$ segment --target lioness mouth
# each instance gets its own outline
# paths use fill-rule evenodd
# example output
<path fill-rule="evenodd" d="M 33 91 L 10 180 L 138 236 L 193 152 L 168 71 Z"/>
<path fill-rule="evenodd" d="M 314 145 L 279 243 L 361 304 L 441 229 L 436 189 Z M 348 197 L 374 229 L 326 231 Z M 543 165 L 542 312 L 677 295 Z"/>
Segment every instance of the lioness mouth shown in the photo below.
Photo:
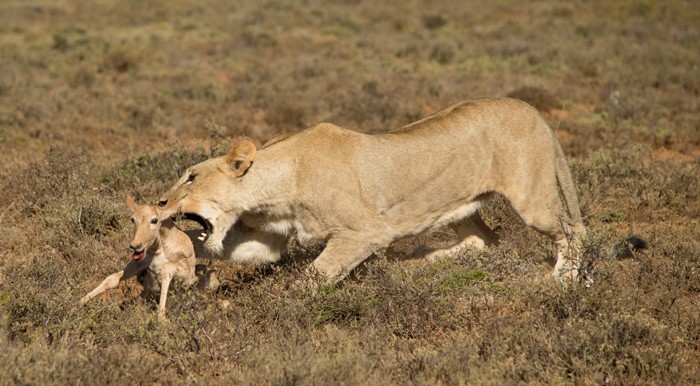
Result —
<path fill-rule="evenodd" d="M 184 219 L 191 220 L 196 222 L 201 225 L 204 231 L 198 239 L 204 243 L 209 237 L 213 231 L 213 227 L 209 221 L 203 217 L 195 213 L 184 213 Z"/>

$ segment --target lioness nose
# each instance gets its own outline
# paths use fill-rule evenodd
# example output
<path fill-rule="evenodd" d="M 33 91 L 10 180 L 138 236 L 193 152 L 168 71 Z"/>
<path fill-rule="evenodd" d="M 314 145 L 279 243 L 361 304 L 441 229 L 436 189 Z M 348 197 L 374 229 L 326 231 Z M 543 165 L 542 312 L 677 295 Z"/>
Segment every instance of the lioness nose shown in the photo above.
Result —
<path fill-rule="evenodd" d="M 129 248 L 133 250 L 133 251 L 137 251 L 137 250 L 141 249 L 142 245 L 140 242 L 139 244 L 133 245 L 129 245 Z"/>
<path fill-rule="evenodd" d="M 167 199 L 160 199 L 158 203 L 159 206 L 162 207 L 166 205 L 168 201 Z"/>

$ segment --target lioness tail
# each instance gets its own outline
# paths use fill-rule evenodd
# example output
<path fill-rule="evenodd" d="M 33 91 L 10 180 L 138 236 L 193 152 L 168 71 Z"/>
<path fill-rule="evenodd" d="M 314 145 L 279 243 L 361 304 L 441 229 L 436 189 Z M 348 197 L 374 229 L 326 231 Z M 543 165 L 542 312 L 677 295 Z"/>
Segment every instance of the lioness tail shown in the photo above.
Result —
<path fill-rule="evenodd" d="M 576 192 L 568 165 L 560 145 L 557 139 L 553 138 L 556 155 L 555 167 L 557 180 L 562 191 L 568 214 L 575 225 L 582 225 L 582 217 Z"/>
<path fill-rule="evenodd" d="M 613 245 L 612 250 L 612 256 L 616 258 L 625 258 L 632 257 L 634 252 L 640 251 L 648 248 L 648 242 L 645 240 L 635 235 L 634 235 Z"/>

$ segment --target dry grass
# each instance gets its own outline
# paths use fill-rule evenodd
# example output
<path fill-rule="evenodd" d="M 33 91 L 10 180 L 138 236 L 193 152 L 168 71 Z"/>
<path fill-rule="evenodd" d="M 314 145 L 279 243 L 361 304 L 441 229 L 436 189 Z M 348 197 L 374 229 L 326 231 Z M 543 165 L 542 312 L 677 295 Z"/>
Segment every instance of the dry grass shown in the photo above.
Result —
<path fill-rule="evenodd" d="M 558 2 L 370 2 L 358 0 L 325 2 L 177 1 L 42 1 L 0 3 L 0 105 L 0 233 L 0 384 L 198 383 L 205 384 L 700 384 L 700 200 L 700 110 L 698 106 L 700 50 L 700 7 L 691 1 Z M 571 163 L 590 234 L 585 250 L 586 264 L 596 281 L 592 287 L 562 289 L 546 280 L 553 248 L 545 238 L 525 228 L 501 199 L 482 213 L 503 238 L 502 246 L 483 252 L 467 252 L 436 264 L 401 259 L 397 251 L 375 258 L 339 287 L 303 288 L 293 283 L 320 248 L 293 247 L 291 255 L 277 266 L 256 269 L 216 263 L 225 284 L 216 294 L 180 292 L 171 296 L 168 324 L 155 322 L 154 304 L 137 297 L 137 285 L 131 282 L 81 308 L 75 303 L 106 275 L 123 267 L 131 229 L 122 200 L 127 191 L 141 201 L 154 201 L 187 166 L 225 150 L 231 137 L 243 133 L 261 140 L 324 120 L 368 133 L 395 128 L 460 99 L 513 93 L 539 107 L 555 128 Z M 652 248 L 623 261 L 610 257 L 614 243 L 635 232 L 648 240 Z"/>

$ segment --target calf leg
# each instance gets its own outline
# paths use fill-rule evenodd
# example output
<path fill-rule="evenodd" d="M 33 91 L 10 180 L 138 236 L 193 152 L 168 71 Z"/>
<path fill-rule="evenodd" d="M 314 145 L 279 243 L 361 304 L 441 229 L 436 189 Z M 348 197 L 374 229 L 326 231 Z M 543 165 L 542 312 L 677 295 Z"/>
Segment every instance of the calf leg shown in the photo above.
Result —
<path fill-rule="evenodd" d="M 157 316 L 159 320 L 163 320 L 165 317 L 165 310 L 168 290 L 172 279 L 172 274 L 168 273 L 162 273 L 161 288 L 159 304 L 158 311 L 158 316 Z"/>
<path fill-rule="evenodd" d="M 80 300 L 80 304 L 86 304 L 88 301 L 104 292 L 114 288 L 122 281 L 139 274 L 148 268 L 149 264 L 135 261 L 132 260 L 123 270 L 110 275 L 104 279 L 102 283 Z"/>

